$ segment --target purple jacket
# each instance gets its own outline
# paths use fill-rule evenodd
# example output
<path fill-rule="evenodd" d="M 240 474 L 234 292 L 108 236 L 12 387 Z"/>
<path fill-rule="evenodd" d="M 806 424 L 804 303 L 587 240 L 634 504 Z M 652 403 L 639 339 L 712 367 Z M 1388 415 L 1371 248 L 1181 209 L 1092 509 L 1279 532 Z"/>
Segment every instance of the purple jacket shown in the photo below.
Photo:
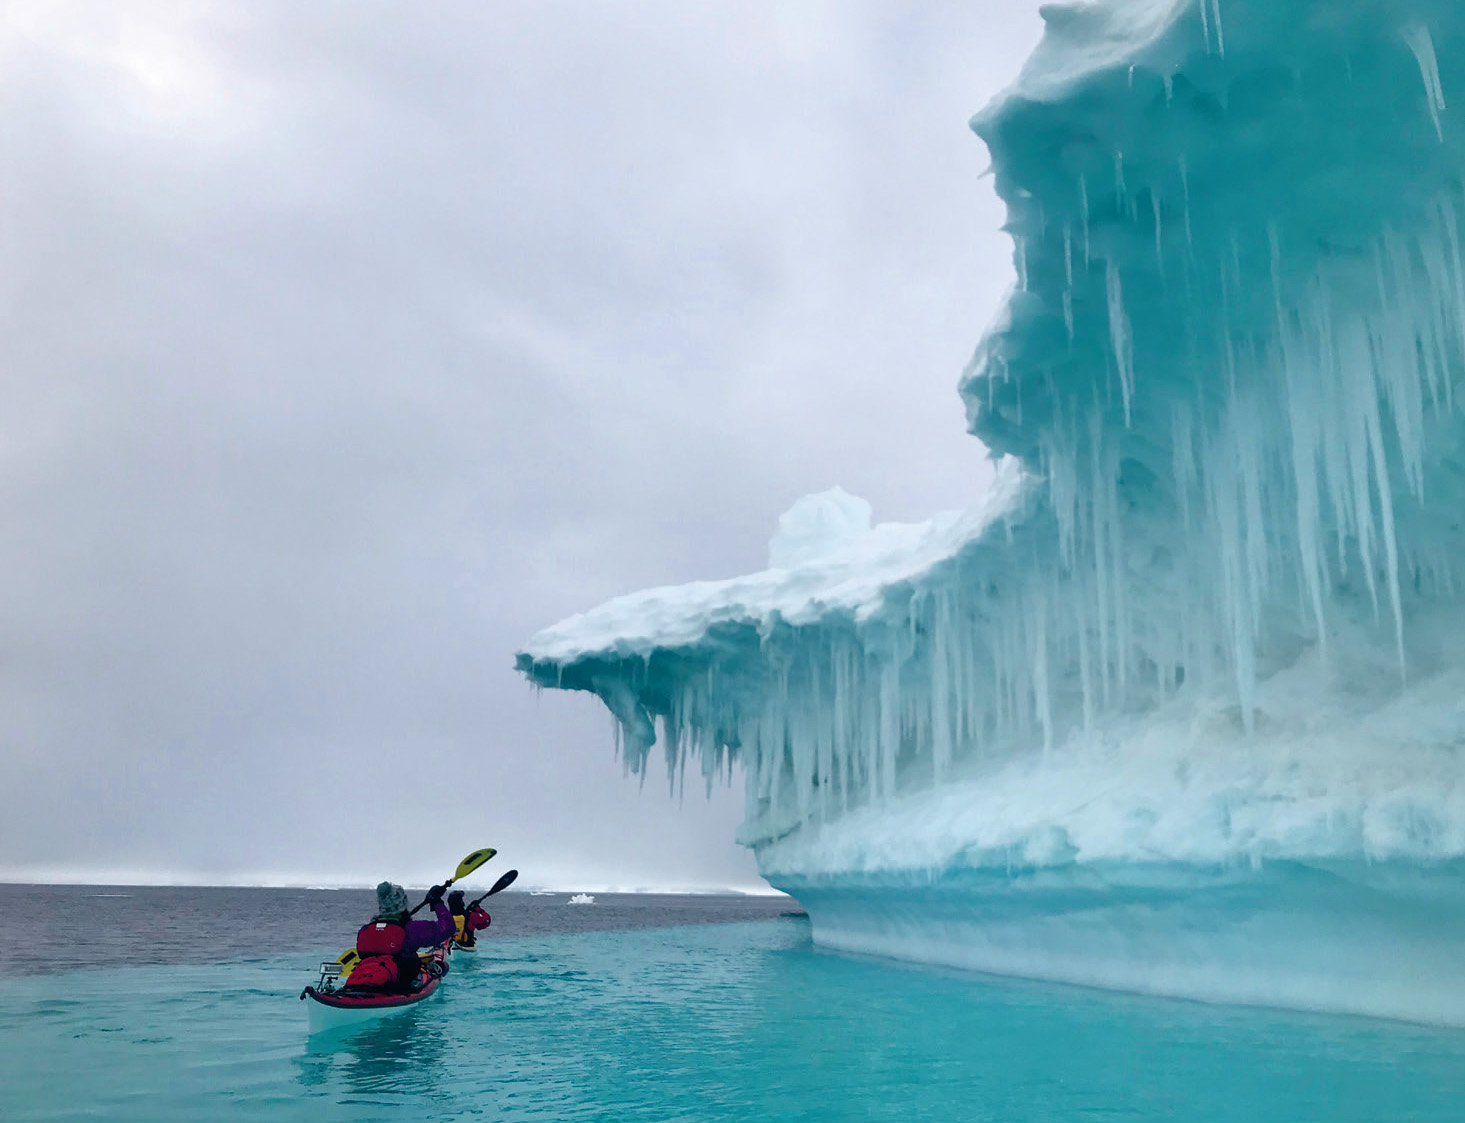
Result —
<path fill-rule="evenodd" d="M 406 947 L 413 950 L 434 946 L 450 938 L 455 933 L 455 925 L 449 909 L 444 902 L 438 900 L 433 907 L 437 918 L 428 920 L 411 920 L 406 923 Z"/>

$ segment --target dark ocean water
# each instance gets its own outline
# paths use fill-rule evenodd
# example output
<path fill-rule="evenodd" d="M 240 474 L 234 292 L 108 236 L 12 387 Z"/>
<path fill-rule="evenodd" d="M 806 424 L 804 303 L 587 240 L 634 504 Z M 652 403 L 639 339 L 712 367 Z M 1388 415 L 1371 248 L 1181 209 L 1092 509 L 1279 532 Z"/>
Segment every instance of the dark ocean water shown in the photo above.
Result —
<path fill-rule="evenodd" d="M 356 929 L 373 915 L 376 895 L 369 889 L 328 890 L 255 888 L 0 885 L 0 977 L 98 967 L 221 962 L 353 944 Z M 494 922 L 479 942 L 549 934 L 744 922 L 802 912 L 790 898 L 707 895 L 596 894 L 592 905 L 569 905 L 570 894 L 541 895 L 507 891 L 484 902 Z M 415 903 L 426 889 L 408 890 Z M 468 890 L 470 899 L 488 887 Z"/>

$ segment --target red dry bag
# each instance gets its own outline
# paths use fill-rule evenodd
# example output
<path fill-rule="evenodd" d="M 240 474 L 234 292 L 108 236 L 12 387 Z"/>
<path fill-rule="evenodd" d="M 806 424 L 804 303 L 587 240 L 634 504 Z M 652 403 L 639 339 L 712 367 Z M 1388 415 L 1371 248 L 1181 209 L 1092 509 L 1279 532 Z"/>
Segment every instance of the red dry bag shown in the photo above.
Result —
<path fill-rule="evenodd" d="M 396 983 L 399 977 L 398 965 L 391 956 L 375 955 L 362 959 L 352 970 L 347 980 L 347 985 L 354 987 L 373 988 L 383 988 L 391 986 Z"/>

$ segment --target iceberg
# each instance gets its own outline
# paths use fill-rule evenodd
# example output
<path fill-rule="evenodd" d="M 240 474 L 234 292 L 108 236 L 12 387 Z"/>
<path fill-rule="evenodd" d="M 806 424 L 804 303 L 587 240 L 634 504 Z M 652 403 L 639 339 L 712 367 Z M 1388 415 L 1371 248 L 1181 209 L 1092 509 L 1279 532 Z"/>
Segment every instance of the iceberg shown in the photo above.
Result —
<path fill-rule="evenodd" d="M 1002 973 L 1163 994 L 1465 1024 L 1465 386 L 1465 129 L 1450 100 L 1465 88 L 1465 9 L 1455 0 L 1104 0 L 1044 7 L 1045 37 L 1014 85 L 974 119 L 1008 210 L 1016 283 L 959 384 L 971 431 L 1001 462 L 985 504 L 912 525 L 872 524 L 868 505 L 838 490 L 802 500 L 780 522 L 765 573 L 625 596 L 532 637 L 516 664 L 536 686 L 595 692 L 616 718 L 618 752 L 637 771 L 658 744 L 672 770 L 695 768 L 709 784 L 741 767 L 747 788 L 743 841 L 770 882 L 803 902 L 822 946 Z"/>

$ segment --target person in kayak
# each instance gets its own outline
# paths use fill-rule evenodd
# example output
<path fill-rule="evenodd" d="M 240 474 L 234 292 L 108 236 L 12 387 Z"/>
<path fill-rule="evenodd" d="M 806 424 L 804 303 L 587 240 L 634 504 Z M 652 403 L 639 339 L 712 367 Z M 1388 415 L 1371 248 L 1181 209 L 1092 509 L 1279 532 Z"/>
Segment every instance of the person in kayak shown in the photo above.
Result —
<path fill-rule="evenodd" d="M 476 902 L 470 909 L 464 906 L 464 893 L 460 890 L 454 890 L 448 897 L 449 910 L 452 915 L 455 927 L 454 942 L 456 946 L 466 948 L 474 947 L 477 941 L 476 932 L 488 927 L 491 922 L 490 916 Z"/>
<path fill-rule="evenodd" d="M 377 911 L 372 920 L 357 932 L 357 950 L 362 959 L 352 971 L 347 984 L 353 987 L 410 993 L 422 971 L 417 949 L 437 945 L 455 936 L 454 920 L 443 900 L 445 887 L 437 884 L 428 891 L 426 903 L 434 909 L 435 917 L 429 920 L 411 920 L 407 893 L 401 886 L 385 881 L 377 886 Z"/>
<path fill-rule="evenodd" d="M 476 903 L 468 909 L 466 922 L 465 926 L 470 935 L 472 942 L 476 944 L 477 938 L 476 933 L 489 927 L 491 920 L 491 916 Z"/>
<path fill-rule="evenodd" d="M 468 938 L 469 934 L 466 928 L 466 913 L 463 890 L 454 890 L 447 897 L 448 906 L 455 925 L 454 942 L 455 946 L 462 947 L 470 946 Z"/>

